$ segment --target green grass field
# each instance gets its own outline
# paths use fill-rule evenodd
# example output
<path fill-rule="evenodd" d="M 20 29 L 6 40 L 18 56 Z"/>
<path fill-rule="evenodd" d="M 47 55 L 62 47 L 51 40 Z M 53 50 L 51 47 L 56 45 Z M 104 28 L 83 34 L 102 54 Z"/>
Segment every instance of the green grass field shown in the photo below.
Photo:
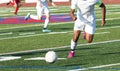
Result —
<path fill-rule="evenodd" d="M 20 59 L 5 61 L 1 61 L 0 59 L 0 71 L 73 71 L 82 71 L 80 70 L 87 71 L 120 71 L 120 22 L 120 5 L 106 5 L 107 11 L 106 21 L 106 25 L 103 27 L 101 27 L 101 9 L 96 6 L 95 8 L 97 20 L 97 28 L 93 42 L 89 44 L 85 42 L 87 41 L 82 39 L 82 34 L 81 34 L 76 51 L 75 57 L 71 59 L 61 60 L 56 61 L 54 64 L 51 64 L 47 63 L 43 60 L 23 60 L 29 58 L 44 57 L 46 52 L 50 50 L 54 50 L 57 54 L 59 58 L 67 58 L 68 53 L 69 51 L 70 41 L 72 37 L 73 33 L 73 25 L 74 25 L 72 21 L 68 22 L 52 23 L 50 23 L 48 27 L 53 32 L 49 33 L 43 33 L 42 31 L 43 23 L 23 24 L 0 24 L 0 56 L 16 56 L 21 57 Z M 54 8 L 50 6 L 51 14 L 69 14 L 70 7 L 68 6 L 64 6 L 53 9 Z M 14 10 L 13 8 L 5 7 L 1 8 L 0 9 L 0 18 L 8 17 L 12 17 L 14 16 L 12 11 Z M 21 16 L 25 16 L 29 12 L 33 14 L 36 14 L 35 9 L 34 7 L 26 8 L 28 7 L 21 7 L 19 12 L 18 15 Z M 29 10 L 30 11 L 25 11 L 25 10 Z"/>

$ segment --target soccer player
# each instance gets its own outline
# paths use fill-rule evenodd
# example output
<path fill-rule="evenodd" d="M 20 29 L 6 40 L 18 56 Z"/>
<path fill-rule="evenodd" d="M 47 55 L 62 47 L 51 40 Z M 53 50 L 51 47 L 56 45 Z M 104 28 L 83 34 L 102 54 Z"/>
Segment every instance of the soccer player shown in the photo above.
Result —
<path fill-rule="evenodd" d="M 94 11 L 94 6 L 97 5 L 102 8 L 102 24 L 100 25 L 104 26 L 105 24 L 106 12 L 106 8 L 104 4 L 103 4 L 101 0 L 71 0 L 71 9 L 70 14 L 73 20 L 74 22 L 75 20 L 74 27 L 74 33 L 73 37 L 71 41 L 71 44 L 70 49 L 71 49 L 68 55 L 68 58 L 70 58 L 74 57 L 75 52 L 75 48 L 76 48 L 79 37 L 82 31 L 86 32 L 85 33 L 85 37 L 88 43 L 91 43 L 93 39 L 95 30 L 96 28 L 96 19 Z M 77 6 L 77 16 L 73 15 L 75 14 L 75 10 Z"/>
<path fill-rule="evenodd" d="M 48 8 L 48 5 L 47 0 L 36 0 L 36 3 L 37 15 L 31 15 L 29 12 L 25 18 L 25 20 L 28 20 L 30 18 L 37 20 L 41 20 L 42 18 L 43 12 L 45 14 L 46 18 L 44 23 L 43 32 L 51 32 L 51 30 L 48 30 L 47 27 L 49 22 L 50 16 L 50 12 Z M 51 1 L 53 0 L 50 0 L 51 4 L 55 7 L 57 6 L 55 5 L 54 2 Z"/>
<path fill-rule="evenodd" d="M 6 4 L 9 5 L 9 4 L 12 5 L 14 8 L 15 6 L 15 9 L 14 14 L 17 15 L 19 8 L 21 5 L 21 1 L 19 0 L 10 0 L 10 2 Z"/>

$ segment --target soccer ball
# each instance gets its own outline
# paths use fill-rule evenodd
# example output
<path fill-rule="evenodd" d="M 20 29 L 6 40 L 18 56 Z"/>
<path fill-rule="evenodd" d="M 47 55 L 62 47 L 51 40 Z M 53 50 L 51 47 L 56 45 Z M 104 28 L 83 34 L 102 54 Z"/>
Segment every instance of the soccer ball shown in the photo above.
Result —
<path fill-rule="evenodd" d="M 55 63 L 57 59 L 57 55 L 56 52 L 52 51 L 48 51 L 45 56 L 45 61 L 48 63 Z"/>

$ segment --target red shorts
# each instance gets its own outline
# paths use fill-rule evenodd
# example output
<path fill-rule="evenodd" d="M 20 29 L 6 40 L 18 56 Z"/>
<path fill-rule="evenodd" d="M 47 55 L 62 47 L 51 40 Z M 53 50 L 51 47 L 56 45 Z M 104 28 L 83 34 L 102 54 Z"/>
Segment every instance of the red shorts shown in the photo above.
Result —
<path fill-rule="evenodd" d="M 11 5 L 19 4 L 20 2 L 20 0 L 13 0 L 11 1 L 10 2 Z"/>

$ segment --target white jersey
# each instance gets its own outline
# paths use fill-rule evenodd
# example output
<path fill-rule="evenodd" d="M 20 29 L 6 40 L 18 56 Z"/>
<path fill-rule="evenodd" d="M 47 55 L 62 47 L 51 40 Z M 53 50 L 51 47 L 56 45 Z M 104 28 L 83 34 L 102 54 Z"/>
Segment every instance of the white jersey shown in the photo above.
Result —
<path fill-rule="evenodd" d="M 47 7 L 48 7 L 47 1 L 45 0 L 36 0 L 36 8 Z"/>
<path fill-rule="evenodd" d="M 77 12 L 77 19 L 78 19 L 82 22 L 86 23 L 91 24 L 95 23 L 95 19 L 94 6 L 98 1 L 99 0 L 72 0 L 71 3 L 71 9 L 76 9 L 74 8 L 78 7 Z"/>

